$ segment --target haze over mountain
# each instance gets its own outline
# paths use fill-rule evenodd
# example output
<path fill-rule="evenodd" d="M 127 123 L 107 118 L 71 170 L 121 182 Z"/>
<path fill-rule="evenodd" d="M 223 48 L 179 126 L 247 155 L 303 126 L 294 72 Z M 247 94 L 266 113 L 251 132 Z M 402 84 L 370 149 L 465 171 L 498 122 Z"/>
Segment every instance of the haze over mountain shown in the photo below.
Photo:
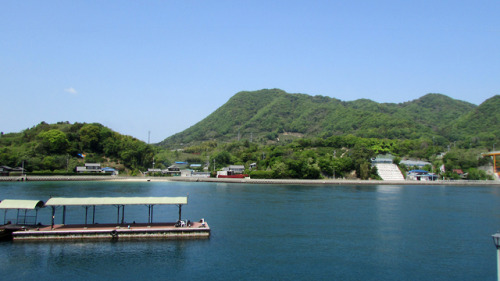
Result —
<path fill-rule="evenodd" d="M 500 103 L 500 96 L 494 96 L 478 106 L 440 94 L 428 94 L 418 99 L 402 103 L 379 103 L 366 99 L 351 101 L 345 101 L 323 96 L 312 96 L 304 94 L 290 94 L 278 89 L 264 89 L 257 91 L 245 91 L 237 93 L 223 105 L 207 117 L 191 127 L 164 140 L 159 145 L 169 147 L 211 140 L 226 141 L 241 139 L 256 141 L 276 141 L 281 136 L 292 135 L 300 137 L 321 137 L 335 135 L 351 134 L 362 137 L 398 139 L 416 139 L 427 136 L 442 141 L 452 141 L 473 136 L 477 137 L 494 138 L 500 136 L 500 129 L 498 128 L 499 112 L 494 110 Z"/>

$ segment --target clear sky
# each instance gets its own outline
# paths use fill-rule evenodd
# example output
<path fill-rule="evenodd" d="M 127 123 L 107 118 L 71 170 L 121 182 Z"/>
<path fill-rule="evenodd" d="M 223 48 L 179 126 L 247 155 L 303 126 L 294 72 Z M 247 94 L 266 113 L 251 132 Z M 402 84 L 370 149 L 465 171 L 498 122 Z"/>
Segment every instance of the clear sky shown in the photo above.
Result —
<path fill-rule="evenodd" d="M 289 92 L 333 97 L 346 101 L 365 98 L 380 102 L 403 102 L 416 99 L 428 93 L 438 93 L 476 104 L 500 93 L 500 0 L 411 1 L 395 0 L 338 1 L 284 0 L 210 1 L 206 0 L 158 1 L 49 1 L 2 1 L 0 7 L 0 132 L 18 132 L 42 122 L 53 123 L 60 121 L 81 122 L 98 122 L 118 132 L 147 141 L 149 130 L 151 143 L 158 142 L 197 123 L 218 108 L 239 91 L 279 88 Z"/>

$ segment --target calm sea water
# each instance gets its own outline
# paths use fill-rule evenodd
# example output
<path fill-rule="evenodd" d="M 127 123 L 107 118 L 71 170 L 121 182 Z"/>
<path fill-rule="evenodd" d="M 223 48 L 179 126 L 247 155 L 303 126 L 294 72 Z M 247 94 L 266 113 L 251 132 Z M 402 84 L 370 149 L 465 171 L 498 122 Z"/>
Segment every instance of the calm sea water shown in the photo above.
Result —
<path fill-rule="evenodd" d="M 189 196 L 189 204 L 183 207 L 183 218 L 194 220 L 205 218 L 212 229 L 212 237 L 206 240 L 111 242 L 0 243 L 0 275 L 3 280 L 98 280 L 177 280 L 182 278 L 205 280 L 464 280 L 496 280 L 496 251 L 490 235 L 500 229 L 500 187 L 426 186 L 320 186 L 149 182 L 134 183 L 84 182 L 27 182 L 23 183 L 0 183 L 0 199 L 33 199 L 46 200 L 51 197 L 130 196 Z M 174 221 L 178 214 L 175 206 L 156 206 L 154 214 L 155 221 Z M 126 207 L 125 221 L 147 221 L 147 206 Z M 96 222 L 117 222 L 116 207 L 97 207 Z M 84 207 L 68 208 L 67 223 L 84 223 Z M 39 222 L 50 224 L 50 208 L 39 211 Z M 59 210 L 56 214 L 56 223 L 60 223 Z"/>

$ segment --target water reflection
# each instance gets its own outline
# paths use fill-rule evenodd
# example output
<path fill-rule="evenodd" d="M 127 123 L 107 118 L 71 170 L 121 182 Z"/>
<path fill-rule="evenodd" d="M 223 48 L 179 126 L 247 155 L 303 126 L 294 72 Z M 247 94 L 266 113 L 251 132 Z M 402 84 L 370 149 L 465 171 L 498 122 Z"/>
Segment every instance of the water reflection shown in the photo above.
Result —
<path fill-rule="evenodd" d="M 56 242 L 46 243 L 13 243 L 0 256 L 4 262 L 0 267 L 3 273 L 16 273 L 11 280 L 32 278 L 32 272 L 25 269 L 37 268 L 37 279 L 44 280 L 64 279 L 69 280 L 102 280 L 131 279 L 130 276 L 137 276 L 133 269 L 144 268 L 152 271 L 141 271 L 141 277 L 154 276 L 158 277 L 162 275 L 167 276 L 174 270 L 187 270 L 186 265 L 187 256 L 186 249 L 188 241 L 178 241 L 171 240 L 162 242 L 154 241 L 144 241 L 136 242 L 132 241 L 111 243 L 107 242 L 69 242 L 60 243 Z"/>
<path fill-rule="evenodd" d="M 399 193 L 401 192 L 403 188 L 402 186 L 394 185 L 379 185 L 377 186 L 376 187 L 378 192 L 381 193 Z"/>

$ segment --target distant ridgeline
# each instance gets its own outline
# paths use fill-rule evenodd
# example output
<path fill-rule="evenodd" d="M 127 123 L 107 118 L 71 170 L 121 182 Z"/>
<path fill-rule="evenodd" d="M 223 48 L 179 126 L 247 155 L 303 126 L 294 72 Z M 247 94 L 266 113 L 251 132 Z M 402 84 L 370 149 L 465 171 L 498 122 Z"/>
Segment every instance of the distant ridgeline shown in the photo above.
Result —
<path fill-rule="evenodd" d="M 297 137 L 309 138 L 351 134 L 358 137 L 392 139 L 411 139 L 430 138 L 442 144 L 459 140 L 472 142 L 479 141 L 487 142 L 500 138 L 500 96 L 496 95 L 478 106 L 439 94 L 428 94 L 418 99 L 398 104 L 392 103 L 379 103 L 365 99 L 346 102 L 333 98 L 300 94 L 290 94 L 278 89 L 266 89 L 258 91 L 239 92 L 214 112 L 193 126 L 160 142 L 161 147 L 175 148 L 182 144 L 194 144 L 211 140 L 222 142 L 241 140 L 262 143 L 267 143 Z"/>

